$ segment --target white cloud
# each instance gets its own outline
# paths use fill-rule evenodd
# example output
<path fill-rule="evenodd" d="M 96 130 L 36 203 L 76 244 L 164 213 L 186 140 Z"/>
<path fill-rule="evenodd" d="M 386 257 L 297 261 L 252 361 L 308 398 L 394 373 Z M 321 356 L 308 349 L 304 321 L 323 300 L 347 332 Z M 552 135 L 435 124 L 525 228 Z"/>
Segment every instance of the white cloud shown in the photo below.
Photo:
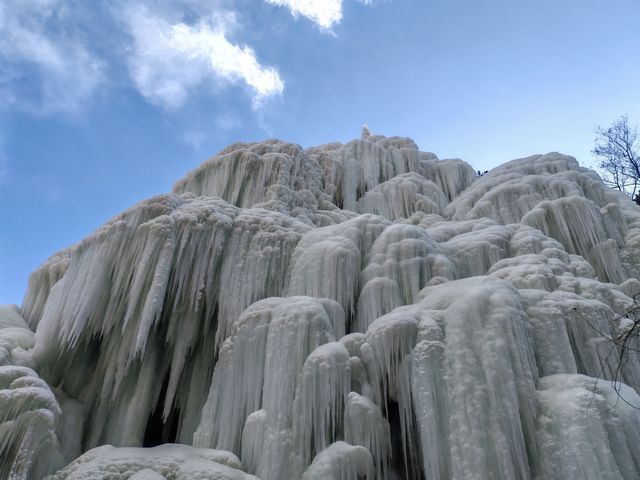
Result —
<path fill-rule="evenodd" d="M 60 0 L 4 0 L 0 5 L 0 60 L 3 64 L 0 74 L 0 94 L 5 104 L 14 105 L 40 113 L 79 110 L 104 79 L 103 64 L 87 48 L 82 34 L 70 28 L 68 16 L 69 11 Z"/>
<path fill-rule="evenodd" d="M 324 29 L 330 29 L 333 24 L 339 23 L 342 18 L 342 0 L 266 0 L 267 2 L 275 5 L 288 7 L 294 17 L 301 15 L 306 17 L 313 21 Z"/>
<path fill-rule="evenodd" d="M 288 7 L 294 17 L 301 15 L 308 18 L 317 24 L 322 30 L 330 31 L 331 27 L 341 21 L 342 17 L 342 6 L 343 0 L 264 0 L 270 3 L 279 6 L 283 6 Z M 359 0 L 361 3 L 370 4 L 372 0 Z"/>
<path fill-rule="evenodd" d="M 132 81 L 139 92 L 152 103 L 169 108 L 176 108 L 183 104 L 195 89 L 207 85 L 213 89 L 225 84 L 245 85 L 257 106 L 265 99 L 283 92 L 284 85 L 277 70 L 260 64 L 253 48 L 229 42 L 229 35 L 237 25 L 234 11 L 221 5 L 234 6 L 229 0 L 139 0 L 135 2 L 114 0 L 105 5 L 79 0 L 0 0 L 0 106 L 20 108 L 35 113 L 72 112 L 80 110 L 107 80 L 105 73 L 108 64 L 112 74 L 118 72 L 118 63 L 124 58 Z M 98 15 L 110 10 L 115 16 L 99 20 Z M 113 22 L 114 18 L 126 27 L 126 36 Z M 103 58 L 95 55 L 98 50 Z"/>
<path fill-rule="evenodd" d="M 176 49 L 188 57 L 196 60 L 202 58 L 207 60 L 214 71 L 223 78 L 233 81 L 243 80 L 253 89 L 258 99 L 281 93 L 284 87 L 283 83 L 275 69 L 261 66 L 256 59 L 255 52 L 249 47 L 242 47 L 232 44 L 226 40 L 223 32 L 212 30 L 207 25 L 201 25 L 195 29 L 183 24 L 173 25 L 172 39 Z"/>
<path fill-rule="evenodd" d="M 235 84 L 245 84 L 252 90 L 254 102 L 258 103 L 271 96 L 279 94 L 283 91 L 284 85 L 277 71 L 273 68 L 263 66 L 258 62 L 255 52 L 249 47 L 232 44 L 226 37 L 226 32 L 235 21 L 233 14 L 219 14 L 201 20 L 195 26 L 153 14 L 145 6 L 138 6 L 127 9 L 123 18 L 133 39 L 133 47 L 128 55 L 128 65 L 131 76 L 140 93 L 151 102 L 169 108 L 176 108 L 183 104 L 193 89 L 213 79 Z"/>

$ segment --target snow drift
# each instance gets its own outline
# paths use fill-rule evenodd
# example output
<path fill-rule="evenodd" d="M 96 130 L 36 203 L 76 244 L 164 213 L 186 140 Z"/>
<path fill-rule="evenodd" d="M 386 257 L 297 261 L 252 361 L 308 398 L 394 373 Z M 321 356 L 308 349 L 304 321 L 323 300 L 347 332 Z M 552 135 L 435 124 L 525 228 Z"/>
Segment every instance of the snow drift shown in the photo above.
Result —
<path fill-rule="evenodd" d="M 609 339 L 629 322 L 624 317 L 640 287 L 640 209 L 627 198 L 606 188 L 596 174 L 557 152 L 514 160 L 481 177 L 463 160 L 442 160 L 418 149 L 411 139 L 371 135 L 365 128 L 362 139 L 305 149 L 279 140 L 230 146 L 176 183 L 172 192 L 146 200 L 117 216 L 83 241 L 53 256 L 32 274 L 22 307 L 0 309 L 0 477 L 9 479 L 158 478 L 239 479 L 638 479 L 640 469 L 640 362 L 631 355 L 619 371 L 619 352 Z"/>

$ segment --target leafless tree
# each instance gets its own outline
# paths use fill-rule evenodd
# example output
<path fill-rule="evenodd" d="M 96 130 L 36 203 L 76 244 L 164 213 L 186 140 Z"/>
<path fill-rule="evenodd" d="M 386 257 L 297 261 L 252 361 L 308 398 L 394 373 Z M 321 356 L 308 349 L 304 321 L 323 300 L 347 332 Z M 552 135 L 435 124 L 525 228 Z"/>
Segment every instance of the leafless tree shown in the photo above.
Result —
<path fill-rule="evenodd" d="M 609 330 L 605 330 L 592 323 L 575 308 L 573 309 L 589 328 L 601 336 L 605 341 L 597 344 L 596 350 L 605 365 L 598 375 L 598 382 L 602 376 L 609 379 L 611 384 L 621 400 L 636 409 L 640 409 L 637 405 L 631 405 L 621 394 L 622 385 L 624 380 L 623 371 L 627 368 L 635 368 L 636 362 L 631 360 L 632 356 L 640 355 L 640 292 L 632 296 L 633 302 L 622 315 L 618 315 L 609 320 Z"/>
<path fill-rule="evenodd" d="M 592 154 L 599 160 L 599 167 L 603 170 L 605 183 L 612 188 L 619 190 L 629 195 L 637 202 L 640 197 L 636 197 L 640 186 L 640 144 L 636 127 L 630 128 L 626 114 L 620 118 L 607 128 L 597 127 L 595 145 Z"/>
<path fill-rule="evenodd" d="M 632 355 L 638 355 L 640 352 L 638 341 L 640 337 L 640 294 L 636 294 L 633 298 L 633 304 L 620 319 L 619 326 L 622 326 L 615 335 L 611 336 L 610 340 L 618 347 L 617 350 L 618 355 L 613 380 L 616 391 L 620 391 L 619 386 L 623 378 L 622 372 L 624 367 L 629 363 L 629 357 Z"/>

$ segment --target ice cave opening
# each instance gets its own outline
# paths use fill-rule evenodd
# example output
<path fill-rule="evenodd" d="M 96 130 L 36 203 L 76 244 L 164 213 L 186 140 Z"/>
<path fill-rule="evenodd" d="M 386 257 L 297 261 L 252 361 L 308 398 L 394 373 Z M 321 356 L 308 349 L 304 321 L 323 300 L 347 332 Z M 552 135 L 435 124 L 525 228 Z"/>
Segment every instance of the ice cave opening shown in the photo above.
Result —
<path fill-rule="evenodd" d="M 401 426 L 403 424 L 400 420 L 400 409 L 398 403 L 392 400 L 388 400 L 385 407 L 386 413 L 386 418 L 389 425 L 391 450 L 389 455 L 390 459 L 389 470 L 395 473 L 398 478 L 426 478 L 420 464 L 419 456 L 421 452 L 414 449 L 408 449 L 404 446 L 408 444 L 416 445 L 419 449 L 420 445 L 419 438 L 413 429 L 404 432 Z M 410 421 L 409 425 L 415 424 Z M 414 415 L 410 411 L 409 414 Z"/>
<path fill-rule="evenodd" d="M 176 443 L 180 413 L 179 408 L 174 404 L 170 405 L 168 417 L 164 415 L 166 408 L 164 403 L 170 378 L 170 373 L 165 375 L 160 392 L 157 403 L 148 418 L 144 434 L 143 447 L 153 447 L 168 443 Z"/>

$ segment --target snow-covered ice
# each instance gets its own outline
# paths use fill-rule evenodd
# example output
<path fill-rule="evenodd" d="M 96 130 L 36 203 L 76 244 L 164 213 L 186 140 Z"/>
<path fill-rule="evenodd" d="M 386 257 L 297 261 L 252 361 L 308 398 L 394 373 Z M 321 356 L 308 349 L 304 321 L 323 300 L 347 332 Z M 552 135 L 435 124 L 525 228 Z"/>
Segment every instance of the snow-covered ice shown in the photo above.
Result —
<path fill-rule="evenodd" d="M 233 144 L 174 184 L 173 191 L 141 202 L 116 217 L 81 242 L 55 254 L 32 274 L 22 306 L 0 306 L 0 477 L 11 479 L 170 479 L 532 479 L 637 479 L 640 469 L 640 360 L 630 354 L 619 370 L 620 351 L 610 340 L 631 324 L 626 315 L 640 289 L 640 209 L 630 199 L 605 187 L 598 176 L 567 155 L 552 153 L 513 160 L 480 177 L 461 159 L 440 160 L 407 138 L 375 135 L 363 128 L 362 139 L 307 148 L 277 140 Z"/>
<path fill-rule="evenodd" d="M 256 477 L 247 474 L 241 470 L 240 462 L 237 457 L 227 452 L 209 449 L 198 449 L 185 445 L 165 444 L 151 448 L 118 448 L 108 445 L 95 448 L 82 455 L 61 471 L 47 478 L 47 480 L 97 480 L 101 479 L 122 480 L 128 479 L 145 480 L 256 480 Z"/>

